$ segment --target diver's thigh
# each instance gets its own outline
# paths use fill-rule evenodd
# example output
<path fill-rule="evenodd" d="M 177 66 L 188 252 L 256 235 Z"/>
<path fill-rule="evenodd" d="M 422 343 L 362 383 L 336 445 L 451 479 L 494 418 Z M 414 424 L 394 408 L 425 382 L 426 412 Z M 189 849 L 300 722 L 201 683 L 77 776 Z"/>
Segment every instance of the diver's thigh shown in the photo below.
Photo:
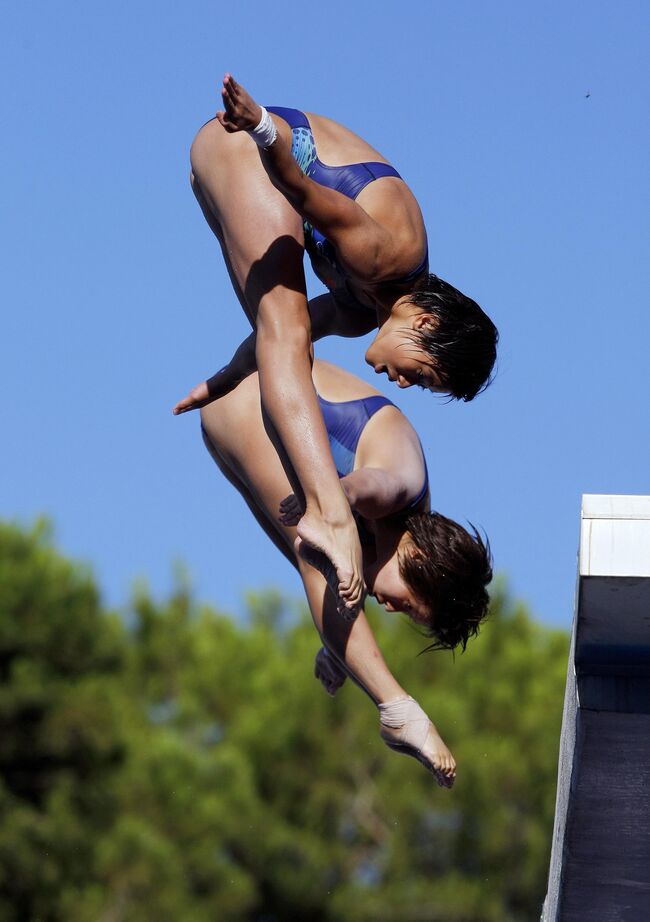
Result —
<path fill-rule="evenodd" d="M 201 426 L 218 452 L 226 457 L 229 463 L 238 465 L 246 453 L 249 440 L 255 439 L 256 433 L 261 433 L 260 438 L 267 438 L 264 428 L 261 411 L 258 372 L 253 372 L 242 381 L 231 391 L 200 409 Z"/>
<path fill-rule="evenodd" d="M 295 567 L 296 563 L 293 547 L 297 534 L 295 527 L 283 526 L 279 520 L 280 503 L 292 491 L 278 456 L 263 426 L 258 395 L 257 408 L 251 406 L 248 401 L 232 402 L 227 409 L 218 407 L 221 401 L 217 401 L 202 409 L 201 414 L 204 442 L 214 461 L 230 482 L 236 487 L 260 526 L 275 545 Z"/>
<path fill-rule="evenodd" d="M 213 232 L 219 243 L 226 268 L 234 291 L 240 303 L 252 326 L 255 327 L 255 318 L 247 302 L 243 291 L 233 270 L 224 240 L 222 228 L 209 205 L 198 181 L 192 172 L 190 176 L 191 187 L 207 223 Z"/>
<path fill-rule="evenodd" d="M 217 449 L 204 427 L 202 433 L 204 443 L 212 458 L 223 475 L 235 488 L 239 493 L 257 522 L 262 529 L 277 548 L 293 566 L 297 568 L 296 556 L 293 550 L 293 540 L 290 535 L 284 533 L 289 530 L 283 530 L 278 521 L 273 522 L 262 507 L 260 507 L 256 498 L 250 491 L 245 481 L 240 475 L 236 467 L 231 465 Z"/>
<path fill-rule="evenodd" d="M 192 144 L 191 155 L 193 182 L 199 186 L 198 197 L 209 224 L 222 242 L 233 273 L 242 289 L 246 289 L 252 264 L 266 262 L 272 272 L 279 262 L 285 263 L 288 257 L 302 267 L 303 245 L 304 239 L 301 219 L 285 198 L 271 183 L 262 165 L 256 146 L 245 133 L 228 134 L 214 119 L 202 127 Z M 277 260 L 268 259 L 268 253 L 277 250 Z"/>
<path fill-rule="evenodd" d="M 254 374 L 245 379 L 234 391 L 201 409 L 202 427 L 211 444 L 275 522 L 277 521 L 280 502 L 292 491 L 290 484 L 277 452 L 269 437 L 263 419 L 260 401 L 258 375 Z"/>

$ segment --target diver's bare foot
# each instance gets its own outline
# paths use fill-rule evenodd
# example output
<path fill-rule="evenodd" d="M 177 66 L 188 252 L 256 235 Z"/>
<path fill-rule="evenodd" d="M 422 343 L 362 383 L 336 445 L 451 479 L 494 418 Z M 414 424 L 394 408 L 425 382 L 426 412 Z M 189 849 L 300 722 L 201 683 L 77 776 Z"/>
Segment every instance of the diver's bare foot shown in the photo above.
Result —
<path fill-rule="evenodd" d="M 354 618 L 363 602 L 365 591 L 362 573 L 362 560 L 358 532 L 350 514 L 348 521 L 338 526 L 334 526 L 312 515 L 308 510 L 298 523 L 297 532 L 303 544 L 308 545 L 325 555 L 334 566 L 338 580 L 338 587 L 335 591 L 343 600 L 347 608 L 353 612 Z"/>
<path fill-rule="evenodd" d="M 255 102 L 245 89 L 235 81 L 231 74 L 226 73 L 223 80 L 222 97 L 225 110 L 219 110 L 216 115 L 217 119 L 227 132 L 232 133 L 240 131 L 249 131 L 255 129 L 259 123 L 262 116 L 261 106 Z"/>
<path fill-rule="evenodd" d="M 435 775 L 439 785 L 449 788 L 453 786 L 456 775 L 456 763 L 451 753 L 438 733 L 437 729 L 417 702 L 409 697 L 379 705 L 381 725 L 380 734 L 385 743 L 394 750 L 413 756 Z"/>
<path fill-rule="evenodd" d="M 329 588 L 337 600 L 337 610 L 345 621 L 354 621 L 359 613 L 360 608 L 349 608 L 346 602 L 339 594 L 339 580 L 334 566 L 326 555 L 298 537 L 294 543 L 294 548 L 297 554 L 310 565 L 323 575 Z"/>
<path fill-rule="evenodd" d="M 330 696 L 334 696 L 347 679 L 346 674 L 326 648 L 322 647 L 318 652 L 315 659 L 314 672 L 315 677 L 319 679 L 326 691 Z"/>
<path fill-rule="evenodd" d="M 434 724 L 430 722 L 428 734 L 422 753 L 433 768 L 439 784 L 448 788 L 453 786 L 456 776 L 456 765 L 454 757 L 440 736 Z"/>

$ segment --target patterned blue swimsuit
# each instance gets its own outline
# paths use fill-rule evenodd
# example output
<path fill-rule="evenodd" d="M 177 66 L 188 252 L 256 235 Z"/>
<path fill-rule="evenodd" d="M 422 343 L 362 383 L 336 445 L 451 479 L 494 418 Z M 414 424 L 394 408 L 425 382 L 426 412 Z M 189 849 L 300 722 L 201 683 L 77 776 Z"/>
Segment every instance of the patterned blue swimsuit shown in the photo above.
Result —
<path fill-rule="evenodd" d="M 303 172 L 316 182 L 341 193 L 354 200 L 367 185 L 375 180 L 385 177 L 401 178 L 396 169 L 390 165 L 382 162 L 367 162 L 334 167 L 324 164 L 318 157 L 310 124 L 305 114 L 298 109 L 268 106 L 267 110 L 284 119 L 292 129 L 292 155 Z M 347 276 L 337 260 L 336 250 L 331 242 L 309 223 L 304 221 L 305 247 L 317 277 L 333 292 L 337 293 L 346 288 Z M 428 265 L 428 251 L 421 264 L 412 272 L 396 282 L 406 282 L 420 274 Z"/>

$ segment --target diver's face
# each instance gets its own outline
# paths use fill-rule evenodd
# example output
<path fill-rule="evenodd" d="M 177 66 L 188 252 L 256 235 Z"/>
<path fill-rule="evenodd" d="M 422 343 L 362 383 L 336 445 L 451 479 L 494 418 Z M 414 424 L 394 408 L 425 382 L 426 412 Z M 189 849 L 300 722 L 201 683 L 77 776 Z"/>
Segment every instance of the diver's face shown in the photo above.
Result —
<path fill-rule="evenodd" d="M 372 366 L 377 374 L 386 374 L 390 380 L 397 383 L 400 388 L 407 388 L 415 385 L 439 393 L 447 393 L 439 372 L 426 352 L 417 343 L 417 331 L 431 322 L 430 316 L 422 313 L 412 313 L 405 316 L 403 312 L 390 317 L 379 329 L 365 356 L 366 362 Z"/>
<path fill-rule="evenodd" d="M 405 612 L 415 623 L 423 625 L 430 623 L 431 615 L 429 608 L 415 596 L 400 574 L 397 550 L 386 562 L 380 563 L 365 573 L 369 593 L 390 612 Z"/>

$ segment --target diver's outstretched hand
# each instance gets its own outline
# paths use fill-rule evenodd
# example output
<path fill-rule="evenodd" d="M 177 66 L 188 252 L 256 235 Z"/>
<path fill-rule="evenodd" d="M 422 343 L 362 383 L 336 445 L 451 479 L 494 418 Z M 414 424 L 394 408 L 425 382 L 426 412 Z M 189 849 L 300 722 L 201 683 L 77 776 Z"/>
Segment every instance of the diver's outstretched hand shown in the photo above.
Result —
<path fill-rule="evenodd" d="M 193 388 L 188 395 L 177 403 L 172 411 L 175 416 L 189 411 L 200 409 L 230 392 L 236 384 L 226 373 L 229 366 L 225 366 L 221 371 Z"/>
<path fill-rule="evenodd" d="M 451 753 L 438 733 L 434 725 L 417 702 L 410 696 L 379 705 L 381 726 L 380 734 L 385 743 L 392 749 L 414 757 L 429 771 L 435 776 L 440 786 L 452 788 L 456 775 L 456 763 Z"/>
<path fill-rule="evenodd" d="M 176 415 L 193 410 L 199 409 L 224 396 L 234 389 L 238 384 L 254 370 L 254 347 L 250 346 L 251 336 L 240 345 L 240 346 L 230 362 L 211 377 L 194 387 L 189 394 L 175 405 L 172 412 Z"/>
<path fill-rule="evenodd" d="M 214 400 L 219 395 L 211 396 L 208 381 L 204 381 L 192 389 L 189 394 L 175 405 L 172 410 L 173 414 L 177 415 L 204 407 Z"/>
<path fill-rule="evenodd" d="M 223 79 L 222 97 L 224 108 L 216 113 L 216 118 L 228 133 L 232 133 L 240 131 L 249 131 L 255 129 L 258 125 L 262 116 L 261 106 L 255 102 L 245 89 L 235 81 L 231 74 L 226 73 Z"/>
<path fill-rule="evenodd" d="M 314 674 L 319 680 L 329 695 L 334 696 L 344 683 L 346 681 L 347 675 L 334 658 L 324 646 L 318 652 L 315 659 L 314 670 Z"/>

